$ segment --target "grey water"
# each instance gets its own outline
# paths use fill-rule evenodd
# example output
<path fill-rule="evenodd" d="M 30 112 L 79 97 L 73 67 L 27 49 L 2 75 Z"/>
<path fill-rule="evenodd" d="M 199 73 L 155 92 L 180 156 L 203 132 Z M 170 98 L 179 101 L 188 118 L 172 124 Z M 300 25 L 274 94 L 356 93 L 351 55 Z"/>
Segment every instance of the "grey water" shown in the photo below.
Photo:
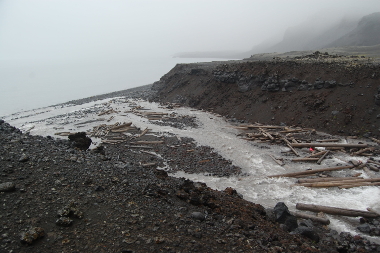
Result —
<path fill-rule="evenodd" d="M 113 60 L 86 60 L 76 61 L 72 60 L 58 61 L 49 61 L 41 62 L 21 60 L 15 60 L 11 62 L 0 61 L 0 117 L 14 113 L 66 102 L 72 100 L 88 97 L 150 84 L 158 80 L 178 63 L 206 62 L 211 61 L 219 61 L 223 59 L 199 58 L 173 58 L 169 56 L 167 57 L 129 58 Z"/>

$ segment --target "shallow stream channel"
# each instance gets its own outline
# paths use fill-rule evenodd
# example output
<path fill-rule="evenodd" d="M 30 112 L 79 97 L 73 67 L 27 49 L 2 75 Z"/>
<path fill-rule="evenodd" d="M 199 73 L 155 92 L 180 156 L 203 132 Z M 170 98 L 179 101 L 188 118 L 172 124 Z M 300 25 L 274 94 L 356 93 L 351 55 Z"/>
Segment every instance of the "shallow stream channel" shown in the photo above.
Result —
<path fill-rule="evenodd" d="M 55 138 L 67 138 L 67 136 L 56 135 L 57 132 L 86 132 L 101 124 L 113 124 L 117 122 L 131 122 L 134 127 L 141 129 L 150 129 L 147 134 L 168 135 L 174 135 L 178 138 L 192 138 L 197 145 L 210 147 L 225 159 L 231 161 L 233 165 L 241 168 L 242 173 L 227 177 L 214 176 L 208 173 L 200 174 L 189 174 L 182 171 L 172 172 L 168 162 L 162 169 L 167 171 L 171 176 L 188 178 L 193 181 L 204 182 L 210 187 L 217 190 L 223 190 L 228 187 L 232 187 L 247 200 L 262 205 L 266 208 L 273 208 L 277 202 L 283 202 L 289 207 L 290 211 L 296 211 L 296 204 L 300 203 L 320 205 L 361 210 L 372 208 L 375 212 L 380 212 L 380 188 L 376 186 L 365 186 L 343 189 L 337 187 L 323 188 L 312 188 L 294 185 L 298 178 L 289 178 L 283 177 L 271 178 L 267 176 L 301 171 L 348 165 L 350 161 L 363 162 L 368 158 L 361 156 L 353 156 L 343 152 L 333 152 L 319 164 L 308 162 L 295 162 L 291 161 L 292 156 L 287 146 L 268 142 L 249 141 L 243 138 L 244 131 L 237 128 L 238 124 L 216 114 L 190 108 L 162 105 L 141 100 L 129 99 L 119 97 L 95 101 L 80 105 L 68 104 L 47 107 L 13 114 L 2 118 L 7 122 L 23 131 L 34 135 L 51 136 Z M 339 232 L 345 231 L 354 234 L 360 234 L 356 228 L 359 224 L 359 218 L 352 218 L 340 216 L 327 215 L 331 222 L 329 226 Z M 334 176 L 341 177 L 357 175 L 366 178 L 380 176 L 358 169 L 351 169 L 333 172 Z M 146 115 L 153 113 L 179 119 L 177 124 L 158 124 L 162 119 L 153 120 Z M 351 139 L 335 136 L 341 143 L 366 143 L 366 140 Z M 284 165 L 280 166 L 270 156 L 283 157 Z M 99 138 L 90 137 L 93 141 L 91 149 L 103 141 Z M 196 125 L 184 124 L 180 125 L 183 118 L 191 119 Z M 371 240 L 380 243 L 378 238 L 365 236 Z M 299 152 L 309 152 L 305 148 Z M 326 134 L 319 133 L 326 136 L 332 137 Z"/>

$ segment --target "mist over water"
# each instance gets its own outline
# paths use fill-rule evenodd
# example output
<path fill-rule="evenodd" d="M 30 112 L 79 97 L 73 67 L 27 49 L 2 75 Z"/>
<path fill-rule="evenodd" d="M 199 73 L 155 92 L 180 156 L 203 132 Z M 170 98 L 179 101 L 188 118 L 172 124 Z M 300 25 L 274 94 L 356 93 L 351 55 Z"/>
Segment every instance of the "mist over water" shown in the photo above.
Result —
<path fill-rule="evenodd" d="M 127 89 L 152 83 L 158 80 L 178 63 L 184 63 L 219 60 L 206 58 L 200 59 L 193 58 L 185 59 L 166 57 L 136 57 L 116 60 L 73 61 L 49 62 L 40 62 L 18 61 L 0 65 L 1 88 L 0 99 L 0 116 L 2 116 L 24 110 L 29 110 L 96 95 Z"/>
<path fill-rule="evenodd" d="M 71 100 L 148 84 L 156 81 L 178 62 L 208 61 L 211 59 L 173 59 L 172 56 L 180 52 L 221 52 L 236 51 L 246 53 L 241 59 L 259 51 L 254 45 L 265 44 L 267 50 L 269 44 L 277 43 L 283 39 L 285 30 L 296 34 L 300 30 L 313 31 L 316 23 L 324 26 L 346 15 L 362 16 L 380 10 L 380 1 L 376 0 L 346 0 L 287 0 L 241 0 L 237 1 L 225 0 L 212 1 L 208 0 L 146 0 L 110 1 L 60 0 L 51 1 L 39 0 L 1 0 L 0 8 L 0 116 L 8 113 L 65 102 Z M 279 47 L 284 50 L 289 47 Z M 296 42 L 290 41 L 291 46 Z"/>

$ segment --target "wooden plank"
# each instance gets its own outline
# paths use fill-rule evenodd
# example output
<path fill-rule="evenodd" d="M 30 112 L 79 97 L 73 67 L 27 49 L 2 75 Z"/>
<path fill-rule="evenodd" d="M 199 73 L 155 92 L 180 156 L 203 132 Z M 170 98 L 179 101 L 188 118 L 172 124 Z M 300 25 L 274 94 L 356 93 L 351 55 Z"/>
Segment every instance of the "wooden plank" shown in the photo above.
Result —
<path fill-rule="evenodd" d="M 290 173 L 275 175 L 267 176 L 271 178 L 276 177 L 294 177 L 304 175 L 314 174 L 319 172 L 332 171 L 346 169 L 354 168 L 356 166 L 352 165 L 347 165 L 349 166 L 343 166 L 326 168 L 320 169 L 310 170 L 298 172 Z"/>
<path fill-rule="evenodd" d="M 345 177 L 339 178 L 333 177 L 330 177 L 326 178 L 322 178 L 304 179 L 300 179 L 299 178 L 298 183 L 308 183 L 321 182 L 338 181 L 352 180 L 359 179 L 363 179 L 363 177 Z"/>
<path fill-rule="evenodd" d="M 282 129 L 285 127 L 281 126 L 277 126 L 265 125 L 243 125 L 240 127 L 255 128 L 261 128 L 276 129 Z"/>
<path fill-rule="evenodd" d="M 300 210 L 305 210 L 315 212 L 323 212 L 327 214 L 338 215 L 353 217 L 358 217 L 375 218 L 380 216 L 376 213 L 365 211 L 350 209 L 339 208 L 333 207 L 325 206 L 310 204 L 296 203 L 296 208 Z"/>
<path fill-rule="evenodd" d="M 370 164 L 366 164 L 367 167 L 371 170 L 377 172 L 379 172 L 379 168 L 375 167 L 375 166 Z"/>
<path fill-rule="evenodd" d="M 272 155 L 269 155 L 275 162 L 281 166 L 285 165 L 284 164 L 284 162 L 280 160 L 279 160 Z"/>
<path fill-rule="evenodd" d="M 131 142 L 131 144 L 162 144 L 165 142 L 163 141 L 138 141 L 134 142 Z"/>
<path fill-rule="evenodd" d="M 368 151 L 372 151 L 375 149 L 372 147 L 368 147 L 370 148 L 365 148 L 351 154 L 354 156 L 359 155 Z"/>
<path fill-rule="evenodd" d="M 315 141 L 322 142 L 337 142 L 340 140 L 338 139 L 324 139 L 322 140 L 317 140 Z"/>
<path fill-rule="evenodd" d="M 376 139 L 377 138 L 370 137 L 370 139 L 378 144 L 380 144 L 380 140 Z"/>
<path fill-rule="evenodd" d="M 339 188 L 344 189 L 356 187 L 367 186 L 379 186 L 380 184 L 380 182 L 373 183 L 369 182 L 361 182 L 363 183 L 351 184 L 338 186 Z"/>
<path fill-rule="evenodd" d="M 323 154 L 321 158 L 319 158 L 319 161 L 318 159 L 317 164 L 321 164 L 322 160 L 328 155 L 330 151 L 327 151 L 327 152 Z"/>
<path fill-rule="evenodd" d="M 305 157 L 303 158 L 295 158 L 291 160 L 294 162 L 302 162 L 306 161 L 304 162 L 309 161 L 317 161 L 321 158 L 309 158 Z"/>
<path fill-rule="evenodd" d="M 137 137 L 139 138 L 143 136 L 148 132 L 148 128 L 147 128 Z"/>
<path fill-rule="evenodd" d="M 291 143 L 290 145 L 293 147 L 301 147 L 299 148 L 306 147 L 337 147 L 354 148 L 364 148 L 369 146 L 366 144 L 356 144 L 338 143 Z"/>
<path fill-rule="evenodd" d="M 292 147 L 290 142 L 288 141 L 286 137 L 281 137 L 281 138 L 293 152 L 296 156 L 300 156 L 296 150 Z"/>
<path fill-rule="evenodd" d="M 128 145 L 125 147 L 130 148 L 138 148 L 149 149 L 153 149 L 153 147 L 149 146 L 128 146 Z"/>
<path fill-rule="evenodd" d="M 322 151 L 318 152 L 307 157 L 311 158 L 320 156 L 326 153 L 328 151 Z"/>
<path fill-rule="evenodd" d="M 324 225 L 328 225 L 330 224 L 330 220 L 326 218 L 318 217 L 314 215 L 307 214 L 298 212 L 292 212 L 290 213 L 299 218 L 308 219 L 309 219 L 313 221 L 318 222 Z"/>
<path fill-rule="evenodd" d="M 367 163 L 374 163 L 372 164 L 380 165 L 380 163 L 370 159 L 369 160 L 368 158 Z"/>
<path fill-rule="evenodd" d="M 114 130 L 123 128 L 128 127 L 132 125 L 132 122 L 128 122 L 128 123 L 121 124 L 116 126 L 111 127 L 110 130 Z"/>
<path fill-rule="evenodd" d="M 342 185 L 355 184 L 365 182 L 380 182 L 380 178 L 375 178 L 371 179 L 357 179 L 338 181 L 321 182 L 303 183 L 298 184 L 298 186 L 311 187 L 334 187 Z"/>

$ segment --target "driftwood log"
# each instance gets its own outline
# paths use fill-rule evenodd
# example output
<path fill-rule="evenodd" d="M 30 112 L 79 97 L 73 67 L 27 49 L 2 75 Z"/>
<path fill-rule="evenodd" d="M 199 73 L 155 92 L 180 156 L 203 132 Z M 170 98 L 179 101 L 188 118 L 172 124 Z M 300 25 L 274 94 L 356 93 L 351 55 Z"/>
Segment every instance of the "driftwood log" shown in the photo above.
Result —
<path fill-rule="evenodd" d="M 304 214 L 306 213 L 295 212 L 291 212 L 291 214 L 299 218 L 308 219 L 318 222 L 324 225 L 328 225 L 330 224 L 330 220 L 326 218 L 318 217 L 314 215 Z"/>
<path fill-rule="evenodd" d="M 300 147 L 298 148 L 307 147 L 336 147 L 353 148 L 365 148 L 369 146 L 366 144 L 356 144 L 338 143 L 291 143 L 290 145 L 293 147 Z"/>
<path fill-rule="evenodd" d="M 319 169 L 302 171 L 302 172 L 287 173 L 283 174 L 267 176 L 271 178 L 276 177 L 295 177 L 305 175 L 314 174 L 319 172 L 330 171 L 340 170 L 345 169 L 353 168 L 356 166 L 352 165 L 347 165 L 349 166 L 342 166 L 334 167 Z"/>
<path fill-rule="evenodd" d="M 350 209 L 338 208 L 333 207 L 325 206 L 310 204 L 297 203 L 295 207 L 299 210 L 305 210 L 315 212 L 323 212 L 327 214 L 338 215 L 353 217 L 359 217 L 359 216 L 367 218 L 375 218 L 379 216 L 379 214 L 373 212 Z"/>
<path fill-rule="evenodd" d="M 359 184 L 363 182 L 380 182 L 380 178 L 374 178 L 370 179 L 359 179 L 335 181 L 323 182 L 319 182 L 303 183 L 297 184 L 297 186 L 312 187 L 334 187 L 344 185 L 355 184 Z"/>
<path fill-rule="evenodd" d="M 298 183 L 308 183 L 321 182 L 338 181 L 352 180 L 359 179 L 363 179 L 363 177 L 344 177 L 340 178 L 334 177 L 330 177 L 326 178 L 322 178 L 304 179 L 300 179 L 299 178 Z"/>
<path fill-rule="evenodd" d="M 317 161 L 321 158 L 311 158 L 305 157 L 303 158 L 296 158 L 292 159 L 293 162 L 297 162 L 312 161 Z"/>
<path fill-rule="evenodd" d="M 163 141 L 138 141 L 134 142 L 129 143 L 131 144 L 162 144 L 165 142 Z"/>
<path fill-rule="evenodd" d="M 366 186 L 379 186 L 380 184 L 380 182 L 374 182 L 376 183 L 368 182 L 358 182 L 360 183 L 356 183 L 344 185 L 338 186 L 338 188 L 343 189 L 351 188 L 355 187 Z"/>
<path fill-rule="evenodd" d="M 284 162 L 276 158 L 272 155 L 269 155 L 275 162 L 281 166 L 285 165 L 284 164 Z"/>
<path fill-rule="evenodd" d="M 325 152 L 322 156 L 322 158 L 321 156 L 317 162 L 317 164 L 321 164 L 322 160 L 328 155 L 330 151 Z"/>

